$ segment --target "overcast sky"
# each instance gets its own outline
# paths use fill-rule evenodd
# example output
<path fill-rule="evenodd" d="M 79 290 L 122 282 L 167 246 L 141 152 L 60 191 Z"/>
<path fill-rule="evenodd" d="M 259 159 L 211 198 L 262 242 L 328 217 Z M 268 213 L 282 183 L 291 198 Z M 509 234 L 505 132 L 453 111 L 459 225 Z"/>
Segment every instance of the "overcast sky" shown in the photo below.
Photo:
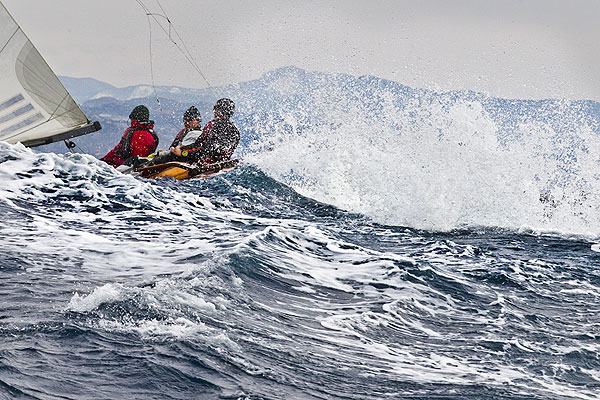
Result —
<path fill-rule="evenodd" d="M 542 98 L 551 97 L 600 100 L 600 74 L 597 66 L 600 59 L 600 0 L 350 0 L 296 1 L 274 0 L 159 0 L 161 4 L 211 84 L 216 85 L 251 80 L 270 70 L 281 66 L 294 65 L 311 71 L 342 72 L 357 75 L 371 74 L 415 87 L 443 90 L 470 89 L 504 97 L 519 98 Z M 120 87 L 150 82 L 149 28 L 146 15 L 136 0 L 1 0 L 57 74 L 78 77 L 92 77 Z M 153 22 L 154 76 L 157 84 L 171 84 L 189 87 L 206 87 L 202 79 Z M 161 12 L 156 0 L 140 0 L 156 13 Z"/>

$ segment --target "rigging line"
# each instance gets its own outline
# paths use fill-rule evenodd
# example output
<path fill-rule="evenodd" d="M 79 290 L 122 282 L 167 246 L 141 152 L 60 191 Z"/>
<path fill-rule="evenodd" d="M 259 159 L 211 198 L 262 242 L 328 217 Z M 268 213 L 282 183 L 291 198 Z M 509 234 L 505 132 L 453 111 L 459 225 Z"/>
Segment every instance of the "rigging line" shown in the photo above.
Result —
<path fill-rule="evenodd" d="M 184 56 L 189 57 L 189 60 L 193 67 L 199 69 L 199 68 L 193 57 L 192 53 L 190 52 L 182 38 L 177 31 L 175 27 L 170 20 L 165 10 L 161 4 L 159 0 L 156 0 L 157 5 L 161 10 L 163 14 L 155 14 L 161 16 L 166 19 L 169 24 L 169 37 L 173 43 L 177 45 L 177 43 L 172 39 L 171 34 L 171 29 L 173 29 L 179 40 L 187 52 Z M 202 76 L 205 80 L 208 85 L 211 86 L 205 76 Z M 202 75 L 201 71 L 197 71 Z M 182 53 L 186 53 L 183 50 Z"/>
<path fill-rule="evenodd" d="M 147 17 L 149 28 L 149 52 L 150 64 L 151 80 L 153 89 L 160 112 L 163 116 L 167 122 L 168 122 L 177 129 L 180 128 L 174 124 L 169 116 L 166 115 L 163 109 L 156 89 L 154 73 L 153 62 L 152 39 L 152 26 L 150 18 L 147 13 Z"/>
<path fill-rule="evenodd" d="M 136 0 L 136 1 L 143 9 L 146 13 L 149 13 L 149 10 L 141 0 Z"/>
<path fill-rule="evenodd" d="M 171 22 L 168 18 L 167 16 L 161 14 L 153 13 L 149 13 L 149 12 L 145 14 L 148 16 L 152 16 L 159 25 L 168 36 L 169 40 L 175 44 L 177 43 L 174 40 L 171 35 Z M 154 18 L 158 16 L 159 17 L 163 17 L 168 23 L 169 31 L 167 32 L 164 28 L 156 18 Z"/>
<path fill-rule="evenodd" d="M 167 17 L 159 14 L 154 14 L 150 12 L 150 11 L 141 0 L 136 0 L 146 13 L 149 29 L 149 50 L 150 66 L 151 80 L 154 93 L 161 114 L 165 119 L 165 120 L 178 130 L 180 128 L 174 124 L 169 116 L 166 115 L 162 107 L 156 88 L 154 74 L 153 62 L 152 39 L 152 26 L 150 18 L 151 16 L 161 28 L 165 31 L 161 24 L 156 18 L 156 16 L 160 16 L 166 19 L 170 23 Z M 170 40 L 172 40 L 169 35 Z"/>
<path fill-rule="evenodd" d="M 177 31 L 177 30 L 173 29 L 176 35 L 179 39 L 187 52 L 189 54 L 189 58 L 188 59 L 192 65 L 197 71 L 207 84 L 209 88 L 215 97 L 218 97 L 215 91 L 213 86 L 208 80 L 201 70 L 191 53 L 187 46 Z"/>
<path fill-rule="evenodd" d="M 153 14 L 149 14 L 157 23 L 164 33 L 168 36 L 171 41 L 178 49 L 184 57 L 190 64 L 199 74 L 204 80 L 213 93 L 214 95 L 214 91 L 211 84 L 198 66 L 193 59 L 190 54 L 186 53 L 177 42 L 170 37 L 170 33 L 163 27 Z M 173 29 L 176 34 L 180 40 L 182 40 L 180 36 L 175 29 Z M 170 25 L 171 27 L 171 23 L 169 21 Z M 169 19 L 163 16 L 164 18 Z"/>
<path fill-rule="evenodd" d="M 211 91 L 214 96 L 218 97 L 212 85 L 201 70 L 188 47 L 183 39 L 179 34 L 179 33 L 168 17 L 166 12 L 162 6 L 159 0 L 155 0 L 169 23 L 169 30 L 173 25 L 173 30 L 181 43 L 185 49 L 187 53 L 186 57 L 190 63 L 197 71 L 207 84 Z"/>
<path fill-rule="evenodd" d="M 171 28 L 173 28 L 173 30 L 176 34 L 184 46 L 185 48 L 185 44 L 181 38 L 173 25 L 168 17 L 166 12 L 159 1 L 157 0 L 156 1 L 156 2 L 159 7 L 169 23 L 169 38 L 171 38 Z"/>
<path fill-rule="evenodd" d="M 166 14 L 166 13 L 164 9 L 158 0 L 156 0 L 156 2 L 159 7 L 163 13 L 165 16 Z"/>
<path fill-rule="evenodd" d="M 152 28 L 150 19 L 147 17 L 148 24 L 149 28 L 149 51 L 151 80 L 155 97 L 161 111 L 162 113 L 162 108 L 156 89 L 154 77 L 153 66 L 153 62 L 152 41 Z"/>
<path fill-rule="evenodd" d="M 209 89 L 215 97 L 218 97 L 216 92 L 214 88 L 193 58 L 191 53 L 185 44 L 185 43 L 170 20 L 166 14 L 164 15 L 153 13 L 152 14 L 149 10 L 141 0 L 136 0 L 146 13 L 147 16 L 152 17 L 159 26 L 181 53 L 190 64 L 199 74 L 206 83 Z M 171 27 L 185 48 L 185 51 L 171 36 L 170 31 Z M 169 32 L 166 30 L 156 17 L 158 16 L 163 18 L 169 23 Z M 159 6 L 164 13 L 164 8 L 159 4 Z"/>
<path fill-rule="evenodd" d="M 202 76 L 203 78 L 209 86 L 209 88 L 213 86 L 208 82 L 207 78 L 203 75 L 197 63 L 188 47 L 179 34 L 173 24 L 173 30 L 175 33 L 190 57 L 192 62 L 193 62 L 194 67 L 200 71 L 198 71 Z M 172 23 L 168 17 L 166 12 L 159 0 L 156 0 L 156 2 L 159 7 L 169 23 L 169 35 L 170 33 Z"/>
<path fill-rule="evenodd" d="M 151 80 L 153 89 L 159 109 L 161 114 L 166 117 L 156 89 L 153 67 L 153 62 L 152 39 L 152 27 L 151 23 L 150 16 L 152 16 L 160 27 L 164 30 L 164 29 L 160 23 L 156 18 L 156 16 L 160 16 L 168 20 L 165 16 L 158 14 L 154 14 L 150 12 L 150 11 L 141 0 L 136 0 L 138 4 L 142 7 L 146 14 L 149 28 L 149 52 L 150 64 Z M 169 118 L 164 118 L 169 122 L 174 125 Z"/>

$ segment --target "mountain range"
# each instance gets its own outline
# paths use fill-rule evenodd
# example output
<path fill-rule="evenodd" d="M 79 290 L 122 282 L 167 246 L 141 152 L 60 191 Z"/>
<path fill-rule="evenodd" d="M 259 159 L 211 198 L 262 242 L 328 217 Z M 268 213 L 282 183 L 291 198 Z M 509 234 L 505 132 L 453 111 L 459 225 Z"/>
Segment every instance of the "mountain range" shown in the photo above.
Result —
<path fill-rule="evenodd" d="M 283 67 L 266 73 L 256 80 L 214 88 L 197 89 L 174 86 L 137 85 L 119 88 L 92 78 L 74 78 L 61 76 L 60 79 L 90 119 L 100 121 L 103 127 L 101 131 L 74 139 L 80 148 L 93 155 L 100 157 L 115 145 L 128 125 L 128 115 L 137 104 L 148 106 L 161 142 L 159 148 L 166 148 L 182 126 L 182 114 L 189 106 L 194 105 L 202 112 L 204 124 L 211 118 L 212 106 L 217 98 L 230 97 L 237 103 L 234 120 L 242 132 L 241 152 L 247 151 L 251 143 L 260 141 L 262 137 L 276 133 L 301 134 L 304 130 L 329 124 L 333 129 L 341 124 L 352 123 L 360 124 L 372 121 L 398 131 L 420 125 L 434 124 L 442 116 L 444 120 L 451 120 L 450 109 L 459 103 L 479 110 L 495 124 L 499 137 L 513 137 L 522 124 L 542 123 L 557 134 L 568 133 L 584 124 L 594 131 L 600 133 L 600 103 L 592 101 L 569 101 L 557 99 L 535 100 L 502 99 L 471 91 L 438 92 L 425 89 L 415 89 L 393 81 L 370 76 L 357 76 L 308 71 L 295 67 Z M 39 148 L 43 151 L 66 152 L 66 147 L 61 142 Z"/>

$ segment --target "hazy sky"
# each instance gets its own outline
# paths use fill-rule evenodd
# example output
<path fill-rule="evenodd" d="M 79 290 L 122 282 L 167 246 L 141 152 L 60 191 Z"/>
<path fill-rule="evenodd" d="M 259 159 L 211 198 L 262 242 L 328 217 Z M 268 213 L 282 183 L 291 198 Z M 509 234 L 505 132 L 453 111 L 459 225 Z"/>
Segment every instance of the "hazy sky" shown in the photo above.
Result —
<path fill-rule="evenodd" d="M 246 1 L 236 0 L 159 0 L 161 4 L 211 84 L 217 85 L 255 79 L 265 72 L 280 66 L 293 65 L 309 70 L 349 73 L 355 75 L 370 74 L 413 86 L 443 90 L 470 89 L 504 97 L 527 98 L 553 97 L 600 100 L 600 74 L 597 67 L 600 56 L 600 0 L 370 0 L 355 1 L 269 0 Z M 136 0 L 1 0 L 58 75 L 92 77 L 119 86 L 150 82 L 149 29 L 146 15 Z M 190 87 L 206 87 L 205 83 L 153 21 L 154 75 L 157 84 L 172 84 Z M 141 0 L 154 12 L 161 12 L 156 0 Z"/>

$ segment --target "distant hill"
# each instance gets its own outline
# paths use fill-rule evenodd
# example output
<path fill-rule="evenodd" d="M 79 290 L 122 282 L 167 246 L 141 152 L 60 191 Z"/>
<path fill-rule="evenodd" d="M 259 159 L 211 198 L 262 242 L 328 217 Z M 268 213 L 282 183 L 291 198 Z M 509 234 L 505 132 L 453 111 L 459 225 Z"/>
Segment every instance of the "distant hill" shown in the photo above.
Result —
<path fill-rule="evenodd" d="M 156 122 L 156 130 L 161 140 L 160 148 L 166 148 L 180 128 L 183 111 L 194 104 L 201 110 L 205 124 L 212 116 L 212 106 L 218 97 L 230 97 L 237 103 L 234 119 L 242 131 L 241 152 L 246 151 L 252 142 L 259 142 L 265 138 L 291 134 L 300 134 L 307 129 L 329 126 L 333 132 L 339 125 L 366 126 L 373 124 L 401 132 L 434 126 L 443 135 L 445 125 L 465 123 L 462 117 L 453 115 L 460 111 L 480 115 L 494 125 L 500 140 L 508 140 L 521 134 L 525 125 L 534 123 L 543 125 L 554 134 L 565 134 L 586 126 L 593 131 L 600 132 L 600 103 L 592 101 L 534 100 L 500 99 L 469 91 L 436 92 L 429 90 L 411 88 L 396 82 L 371 76 L 357 76 L 306 71 L 295 67 L 284 67 L 268 72 L 256 80 L 210 89 L 195 89 L 173 86 L 156 86 L 160 103 L 159 107 L 152 86 L 138 85 L 120 88 L 89 78 L 76 78 L 60 77 L 64 84 L 89 117 L 102 123 L 104 130 L 76 139 L 83 149 L 97 156 L 103 155 L 117 143 L 128 122 L 127 117 L 134 106 L 144 104 L 150 108 L 151 116 Z M 42 151 L 64 152 L 66 148 L 62 143 L 43 147 Z"/>
<path fill-rule="evenodd" d="M 107 83 L 91 78 L 75 78 L 63 76 L 59 76 L 59 78 L 63 84 L 76 101 L 80 104 L 92 98 L 100 92 L 116 89 L 115 87 Z"/>

